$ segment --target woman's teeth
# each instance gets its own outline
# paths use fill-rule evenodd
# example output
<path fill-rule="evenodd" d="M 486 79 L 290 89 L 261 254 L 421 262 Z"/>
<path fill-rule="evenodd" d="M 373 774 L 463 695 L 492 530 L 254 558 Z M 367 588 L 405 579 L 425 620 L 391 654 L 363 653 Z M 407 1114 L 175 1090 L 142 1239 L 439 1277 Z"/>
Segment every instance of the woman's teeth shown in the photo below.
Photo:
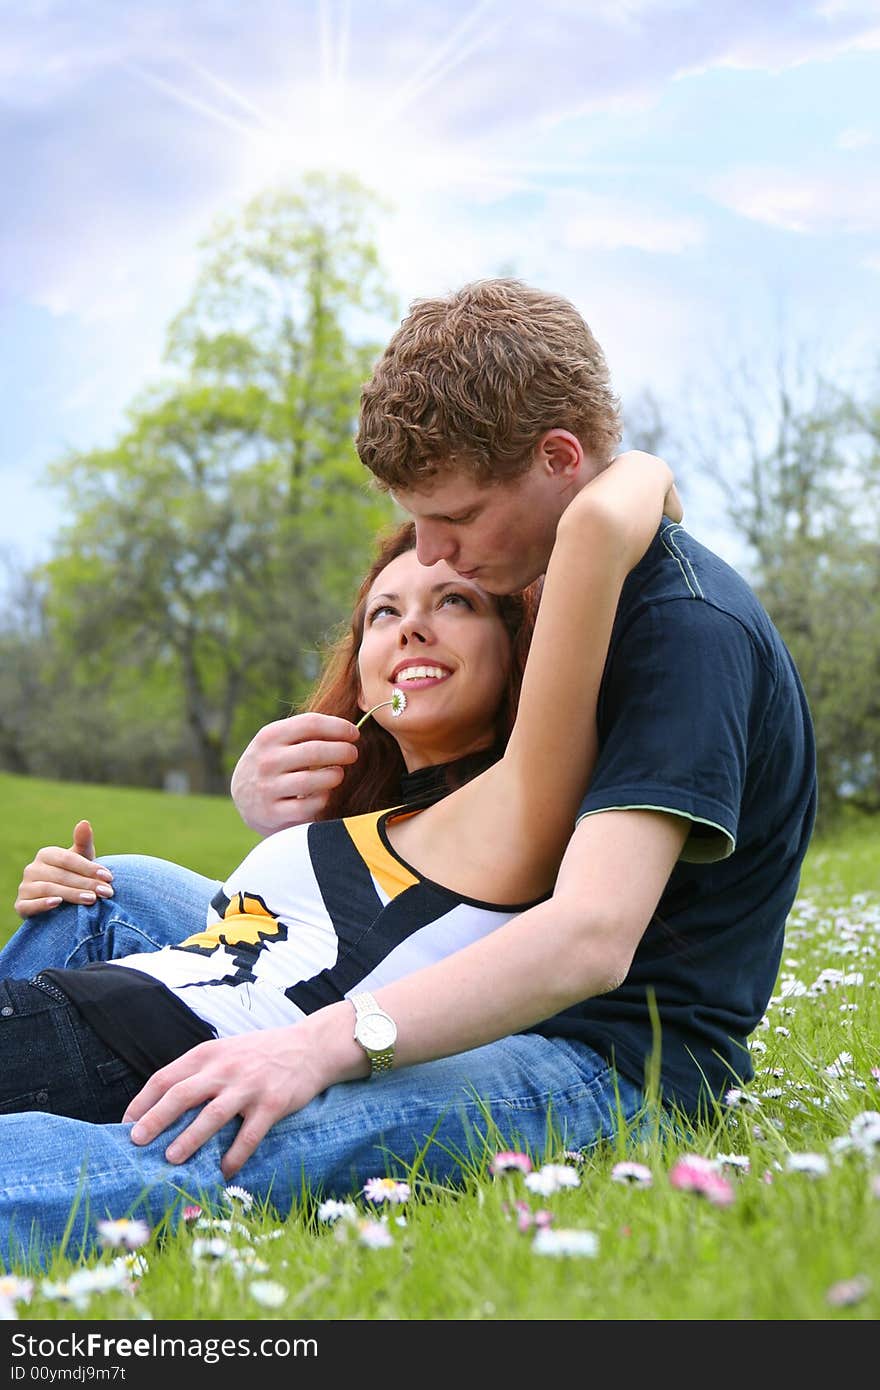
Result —
<path fill-rule="evenodd" d="M 430 678 L 442 679 L 449 675 L 449 672 L 438 667 L 428 666 L 414 666 L 401 670 L 395 678 L 395 683 L 399 684 L 410 680 Z"/>

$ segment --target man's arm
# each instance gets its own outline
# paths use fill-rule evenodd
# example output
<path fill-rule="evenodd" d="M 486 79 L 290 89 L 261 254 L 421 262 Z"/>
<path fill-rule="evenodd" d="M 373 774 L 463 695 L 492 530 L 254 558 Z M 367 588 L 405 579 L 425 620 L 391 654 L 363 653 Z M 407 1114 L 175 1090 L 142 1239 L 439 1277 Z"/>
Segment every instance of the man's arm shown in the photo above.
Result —
<path fill-rule="evenodd" d="M 606 811 L 586 818 L 577 827 L 564 856 L 553 897 L 508 922 L 492 934 L 441 961 L 376 991 L 376 998 L 398 1023 L 395 1066 L 405 1066 L 468 1050 L 528 1027 L 579 1001 L 614 989 L 624 978 L 685 841 L 691 822 L 659 811 Z M 125 1119 L 138 1121 L 131 1138 L 147 1144 L 188 1109 L 202 1105 L 199 1115 L 166 1151 L 170 1162 L 183 1162 L 229 1120 L 242 1115 L 243 1122 L 221 1165 L 227 1179 L 239 1170 L 275 1121 L 298 1110 L 331 1084 L 367 1076 L 369 1063 L 353 1036 L 354 1013 L 348 1001 L 323 1008 L 295 1026 L 202 1044 L 155 1074 L 129 1106 Z"/>

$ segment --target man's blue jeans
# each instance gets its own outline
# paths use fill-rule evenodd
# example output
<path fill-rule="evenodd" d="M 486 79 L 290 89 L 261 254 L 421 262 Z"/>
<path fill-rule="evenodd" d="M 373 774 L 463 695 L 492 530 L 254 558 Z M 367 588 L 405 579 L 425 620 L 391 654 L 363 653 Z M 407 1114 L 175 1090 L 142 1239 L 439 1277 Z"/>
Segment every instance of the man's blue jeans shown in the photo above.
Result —
<path fill-rule="evenodd" d="M 645 1113 L 643 1091 L 613 1071 L 607 1060 L 577 1042 L 522 1033 L 459 1055 L 395 1071 L 375 1079 L 338 1084 L 275 1125 L 234 1180 L 285 1215 L 307 1188 L 316 1195 L 342 1197 L 355 1195 L 370 1175 L 403 1175 L 419 1159 L 421 1175 L 447 1183 L 460 1182 L 464 1166 L 502 1148 L 522 1148 L 537 1158 L 563 1148 L 587 1148 Z M 96 1219 L 137 1215 L 155 1224 L 171 1209 L 177 1218 L 184 1202 L 215 1201 L 225 1184 L 219 1164 L 238 1126 L 234 1121 L 182 1166 L 166 1163 L 163 1151 L 192 1118 L 190 1112 L 149 1146 L 134 1146 L 127 1124 L 97 1125 L 36 1112 L 0 1116 L 0 1260 L 43 1252 L 60 1241 L 70 1220 L 69 1254 L 92 1245 Z M 0 955 L 0 977 L 32 978 L 44 967 L 79 965 L 177 941 L 201 927 L 216 883 L 170 863 L 137 855 L 103 859 L 113 869 L 115 897 L 90 908 L 66 906 L 27 921 Z"/>

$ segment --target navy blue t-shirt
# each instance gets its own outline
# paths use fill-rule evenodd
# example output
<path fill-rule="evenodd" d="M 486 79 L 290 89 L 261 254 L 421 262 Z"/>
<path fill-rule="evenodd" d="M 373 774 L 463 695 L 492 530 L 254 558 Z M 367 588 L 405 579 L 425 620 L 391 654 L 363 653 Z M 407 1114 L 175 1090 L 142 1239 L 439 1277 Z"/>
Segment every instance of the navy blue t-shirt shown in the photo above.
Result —
<path fill-rule="evenodd" d="M 810 713 L 794 663 L 777 630 L 743 578 L 676 524 L 664 521 L 647 554 L 626 580 L 614 625 L 598 705 L 599 757 L 577 819 L 609 809 L 650 808 L 683 815 L 694 824 L 623 985 L 568 1009 L 530 1031 L 576 1038 L 614 1061 L 621 1074 L 644 1086 L 653 1049 L 652 995 L 659 1020 L 660 1082 L 664 1100 L 697 1114 L 708 1090 L 716 1098 L 752 1075 L 746 1040 L 763 1015 L 776 982 L 786 923 L 814 822 L 816 802 L 815 748 Z"/>

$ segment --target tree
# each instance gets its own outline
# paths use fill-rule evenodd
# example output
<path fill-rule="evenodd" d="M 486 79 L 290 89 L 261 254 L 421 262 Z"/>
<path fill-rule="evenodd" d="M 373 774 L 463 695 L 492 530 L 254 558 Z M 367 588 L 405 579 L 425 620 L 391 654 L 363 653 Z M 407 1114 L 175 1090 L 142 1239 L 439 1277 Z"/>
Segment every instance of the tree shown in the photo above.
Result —
<path fill-rule="evenodd" d="M 845 801 L 872 811 L 880 811 L 880 408 L 862 402 L 826 380 L 821 373 L 781 352 L 773 373 L 742 365 L 727 375 L 727 407 L 712 416 L 713 447 L 702 449 L 702 467 L 714 477 L 726 500 L 729 520 L 748 542 L 753 558 L 753 585 L 793 654 L 808 696 L 816 730 L 821 822 L 827 823 Z"/>
<path fill-rule="evenodd" d="M 184 718 L 180 747 L 194 757 L 204 791 L 224 792 L 232 755 L 263 720 L 286 714 L 314 677 L 316 649 L 351 597 L 378 527 L 391 517 L 391 502 L 369 488 L 352 444 L 360 390 L 379 347 L 356 336 L 368 318 L 392 309 L 368 229 L 377 203 L 356 180 L 313 175 L 297 191 L 265 195 L 220 226 L 205 245 L 206 260 L 192 299 L 170 327 L 168 361 L 174 376 L 134 404 L 127 428 L 112 448 L 73 454 L 54 468 L 55 479 L 66 488 L 70 520 L 47 570 L 49 613 L 74 668 L 92 681 L 129 684 L 133 673 L 150 688 L 175 691 Z"/>

